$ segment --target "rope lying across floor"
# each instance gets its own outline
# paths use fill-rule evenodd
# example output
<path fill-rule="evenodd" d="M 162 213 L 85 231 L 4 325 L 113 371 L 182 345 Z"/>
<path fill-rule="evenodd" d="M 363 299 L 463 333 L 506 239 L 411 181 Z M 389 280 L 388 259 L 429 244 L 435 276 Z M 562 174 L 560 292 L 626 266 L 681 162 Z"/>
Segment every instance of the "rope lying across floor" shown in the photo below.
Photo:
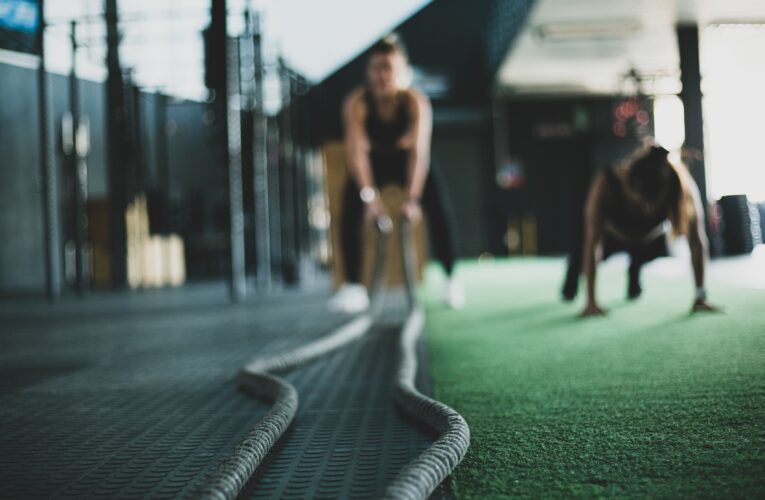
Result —
<path fill-rule="evenodd" d="M 282 434 L 286 431 L 296 414 L 298 406 L 298 394 L 296 389 L 285 380 L 270 373 L 285 371 L 318 358 L 366 334 L 373 324 L 373 314 L 380 309 L 379 295 L 387 252 L 388 237 L 392 229 L 392 222 L 387 216 L 376 219 L 376 226 L 379 232 L 377 254 L 373 278 L 373 301 L 371 312 L 351 321 L 325 337 L 290 351 L 267 358 L 257 358 L 240 369 L 238 380 L 241 388 L 254 397 L 273 400 L 273 407 L 240 442 L 214 473 L 202 486 L 195 496 L 204 499 L 231 500 L 235 498 Z"/>
<path fill-rule="evenodd" d="M 418 304 L 415 291 L 415 261 L 411 239 L 411 230 L 408 224 L 402 223 L 401 240 L 407 293 L 411 311 L 402 329 L 400 340 L 400 359 L 396 382 L 396 401 L 401 408 L 412 417 L 434 428 L 440 435 L 438 439 L 415 459 L 402 469 L 386 490 L 384 499 L 426 499 L 457 466 L 465 456 L 470 442 L 470 432 L 467 423 L 460 414 L 448 406 L 424 395 L 418 391 L 415 385 L 415 379 L 417 372 L 417 357 L 416 352 L 417 342 L 424 328 L 425 320 L 424 312 Z"/>
<path fill-rule="evenodd" d="M 278 439 L 286 430 L 294 418 L 298 407 L 298 391 L 290 384 L 281 378 L 269 373 L 288 370 L 322 356 L 366 334 L 373 324 L 371 315 L 367 314 L 355 319 L 328 336 L 288 352 L 266 359 L 257 359 L 245 366 L 239 373 L 239 386 L 253 396 L 260 398 L 273 399 L 273 407 L 244 438 L 223 462 L 213 476 L 203 485 L 197 496 L 201 498 L 228 500 L 235 498 Z"/>
<path fill-rule="evenodd" d="M 298 407 L 298 397 L 296 389 L 286 381 L 270 373 L 287 370 L 308 362 L 343 346 L 365 335 L 373 325 L 373 314 L 365 314 L 343 326 L 330 335 L 289 352 L 266 359 L 256 359 L 244 367 L 239 374 L 239 385 L 252 396 L 272 399 L 274 403 L 272 408 L 245 437 L 198 492 L 198 498 L 230 500 L 235 498 L 278 439 L 286 430 L 294 418 Z M 414 260 L 408 224 L 402 224 L 402 245 L 410 313 L 403 326 L 400 341 L 400 359 L 396 382 L 396 401 L 405 412 L 432 427 L 441 434 L 435 443 L 402 469 L 386 490 L 384 497 L 399 499 L 426 499 L 461 461 L 469 447 L 470 431 L 463 417 L 446 405 L 423 395 L 414 387 L 417 368 L 416 346 L 424 326 L 424 313 L 417 304 L 414 289 Z M 373 312 L 379 309 L 379 294 L 387 237 L 391 228 L 390 219 L 377 221 L 380 234 L 373 286 L 374 296 Z"/>
<path fill-rule="evenodd" d="M 447 405 L 421 394 L 415 387 L 415 378 L 417 370 L 416 345 L 424 326 L 424 314 L 418 306 L 412 311 L 403 328 L 401 336 L 401 359 L 397 376 L 396 401 L 405 412 L 433 428 L 441 434 L 435 443 L 402 469 L 386 490 L 384 499 L 426 499 L 457 466 L 465 456 L 470 442 L 470 433 L 468 425 L 462 416 Z"/>

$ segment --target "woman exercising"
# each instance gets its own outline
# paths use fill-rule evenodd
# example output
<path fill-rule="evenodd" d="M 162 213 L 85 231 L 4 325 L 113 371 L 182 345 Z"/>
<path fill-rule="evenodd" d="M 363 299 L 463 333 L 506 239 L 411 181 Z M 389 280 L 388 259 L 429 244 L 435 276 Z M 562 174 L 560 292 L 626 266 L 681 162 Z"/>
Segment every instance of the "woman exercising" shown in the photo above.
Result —
<path fill-rule="evenodd" d="M 401 214 L 414 222 L 421 220 L 423 208 L 428 218 L 431 252 L 442 263 L 449 278 L 442 297 L 450 307 L 461 308 L 464 302 L 463 290 L 452 278 L 455 256 L 455 244 L 453 218 L 439 171 L 430 162 L 430 148 L 432 117 L 430 102 L 426 96 L 410 87 L 407 80 L 410 72 L 406 51 L 397 35 L 389 35 L 372 47 L 367 64 L 367 85 L 356 89 L 346 99 L 342 109 L 345 131 L 345 148 L 351 175 L 344 189 L 341 236 L 346 282 L 330 301 L 330 309 L 352 313 L 369 308 L 367 288 L 360 284 L 361 262 L 361 231 L 362 217 L 372 220 L 386 213 L 380 198 L 380 189 L 391 183 L 405 188 L 406 198 Z"/>
<path fill-rule="evenodd" d="M 579 273 L 583 264 L 587 287 L 587 304 L 581 316 L 596 316 L 605 314 L 605 310 L 598 305 L 595 294 L 596 268 L 599 253 L 604 258 L 620 251 L 628 251 L 630 258 L 628 298 L 635 299 L 641 294 L 639 275 L 642 265 L 658 257 L 668 255 L 666 240 L 665 221 L 670 220 L 673 236 L 686 235 L 690 247 L 696 290 L 692 311 L 711 311 L 717 309 L 708 304 L 704 282 L 704 267 L 707 254 L 707 242 L 703 227 L 703 212 L 697 187 L 685 168 L 670 163 L 667 150 L 656 145 L 640 152 L 626 165 L 606 169 L 594 179 L 586 203 L 584 217 L 585 232 L 581 256 L 571 255 L 563 297 L 571 301 L 576 293 Z"/>

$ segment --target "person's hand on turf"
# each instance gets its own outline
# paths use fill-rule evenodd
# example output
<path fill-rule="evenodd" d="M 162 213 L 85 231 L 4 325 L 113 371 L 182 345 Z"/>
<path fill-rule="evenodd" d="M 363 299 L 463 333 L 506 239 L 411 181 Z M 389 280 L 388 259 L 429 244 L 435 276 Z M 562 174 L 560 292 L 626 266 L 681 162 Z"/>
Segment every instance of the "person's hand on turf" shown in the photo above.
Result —
<path fill-rule="evenodd" d="M 710 304 L 704 299 L 696 299 L 693 304 L 691 312 L 721 312 L 721 308 Z"/>
<path fill-rule="evenodd" d="M 579 316 L 583 318 L 605 316 L 606 314 L 606 310 L 601 308 L 597 303 L 593 302 L 588 302 L 585 308 Z"/>
<path fill-rule="evenodd" d="M 422 218 L 422 210 L 420 205 L 417 201 L 411 200 L 407 200 L 402 207 L 402 215 L 408 219 L 411 223 L 415 224 L 419 222 Z"/>

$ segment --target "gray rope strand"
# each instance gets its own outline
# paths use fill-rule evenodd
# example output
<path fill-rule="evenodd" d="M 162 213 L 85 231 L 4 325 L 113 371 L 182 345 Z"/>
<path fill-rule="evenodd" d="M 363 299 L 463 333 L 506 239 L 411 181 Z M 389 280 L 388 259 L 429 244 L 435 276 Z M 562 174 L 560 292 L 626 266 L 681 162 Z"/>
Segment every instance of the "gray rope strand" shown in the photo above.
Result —
<path fill-rule="evenodd" d="M 401 470 L 384 494 L 384 499 L 426 499 L 457 466 L 465 456 L 470 443 L 470 430 L 464 418 L 457 412 L 445 404 L 421 394 L 415 386 L 417 368 L 416 345 L 425 325 L 425 315 L 417 301 L 414 286 L 414 262 L 413 247 L 411 243 L 411 230 L 408 224 L 402 221 L 401 240 L 407 290 L 411 311 L 402 330 L 400 342 L 400 362 L 397 374 L 395 398 L 401 409 L 411 416 L 425 423 L 436 430 L 441 435 L 432 445 Z"/>
<path fill-rule="evenodd" d="M 371 314 L 364 314 L 337 329 L 331 334 L 287 352 L 266 358 L 256 358 L 246 365 L 240 370 L 240 384 L 245 380 L 242 376 L 264 372 L 284 372 L 309 362 L 330 352 L 364 335 L 371 326 L 373 322 Z"/>
<path fill-rule="evenodd" d="M 273 407 L 240 442 L 198 492 L 197 497 L 205 499 L 228 500 L 234 499 L 264 459 L 272 447 L 293 421 L 298 409 L 298 394 L 296 388 L 283 379 L 267 372 L 282 372 L 309 362 L 361 337 L 368 332 L 373 323 L 371 316 L 367 314 L 355 319 L 325 337 L 288 352 L 267 358 L 256 358 L 240 370 L 238 377 L 239 387 L 253 397 L 273 400 Z"/>
<path fill-rule="evenodd" d="M 470 430 L 464 418 L 457 412 L 445 404 L 421 394 L 415 386 L 415 378 L 417 370 L 416 344 L 424 326 L 424 314 L 418 306 L 410 314 L 403 328 L 401 339 L 401 360 L 397 375 L 396 400 L 401 409 L 411 416 L 427 424 L 441 434 L 435 443 L 402 469 L 386 490 L 383 499 L 426 499 L 457 466 L 465 456 L 470 443 Z"/>
<path fill-rule="evenodd" d="M 247 391 L 259 397 L 273 398 L 274 403 L 272 408 L 244 438 L 221 464 L 216 472 L 199 490 L 196 497 L 206 499 L 227 500 L 234 499 L 266 456 L 276 441 L 286 430 L 293 419 L 298 407 L 298 395 L 294 387 L 282 379 L 265 373 L 240 375 L 240 384 L 244 385 Z M 246 376 L 246 382 L 241 381 Z"/>

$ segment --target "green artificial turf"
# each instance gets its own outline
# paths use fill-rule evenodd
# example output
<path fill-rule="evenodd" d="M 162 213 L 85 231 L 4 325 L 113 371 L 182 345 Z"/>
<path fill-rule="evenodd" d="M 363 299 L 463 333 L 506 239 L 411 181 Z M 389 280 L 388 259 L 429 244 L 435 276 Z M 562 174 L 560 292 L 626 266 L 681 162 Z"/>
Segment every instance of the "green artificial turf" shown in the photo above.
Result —
<path fill-rule="evenodd" d="M 519 259 L 463 264 L 458 271 L 467 291 L 468 305 L 463 311 L 450 311 L 439 305 L 437 298 L 442 277 L 431 268 L 423 291 L 428 313 L 427 332 L 436 396 L 463 414 L 471 428 L 471 448 L 452 478 L 457 498 L 544 497 L 732 497 L 765 498 L 765 291 L 711 285 L 710 300 L 726 307 L 726 314 L 689 314 L 693 287 L 690 275 L 667 278 L 652 272 L 644 278 L 644 297 L 633 303 L 625 302 L 626 272 L 613 266 L 600 274 L 602 305 L 610 309 L 608 317 L 585 320 L 577 318 L 583 298 L 570 305 L 558 300 L 564 261 L 555 259 Z"/>

